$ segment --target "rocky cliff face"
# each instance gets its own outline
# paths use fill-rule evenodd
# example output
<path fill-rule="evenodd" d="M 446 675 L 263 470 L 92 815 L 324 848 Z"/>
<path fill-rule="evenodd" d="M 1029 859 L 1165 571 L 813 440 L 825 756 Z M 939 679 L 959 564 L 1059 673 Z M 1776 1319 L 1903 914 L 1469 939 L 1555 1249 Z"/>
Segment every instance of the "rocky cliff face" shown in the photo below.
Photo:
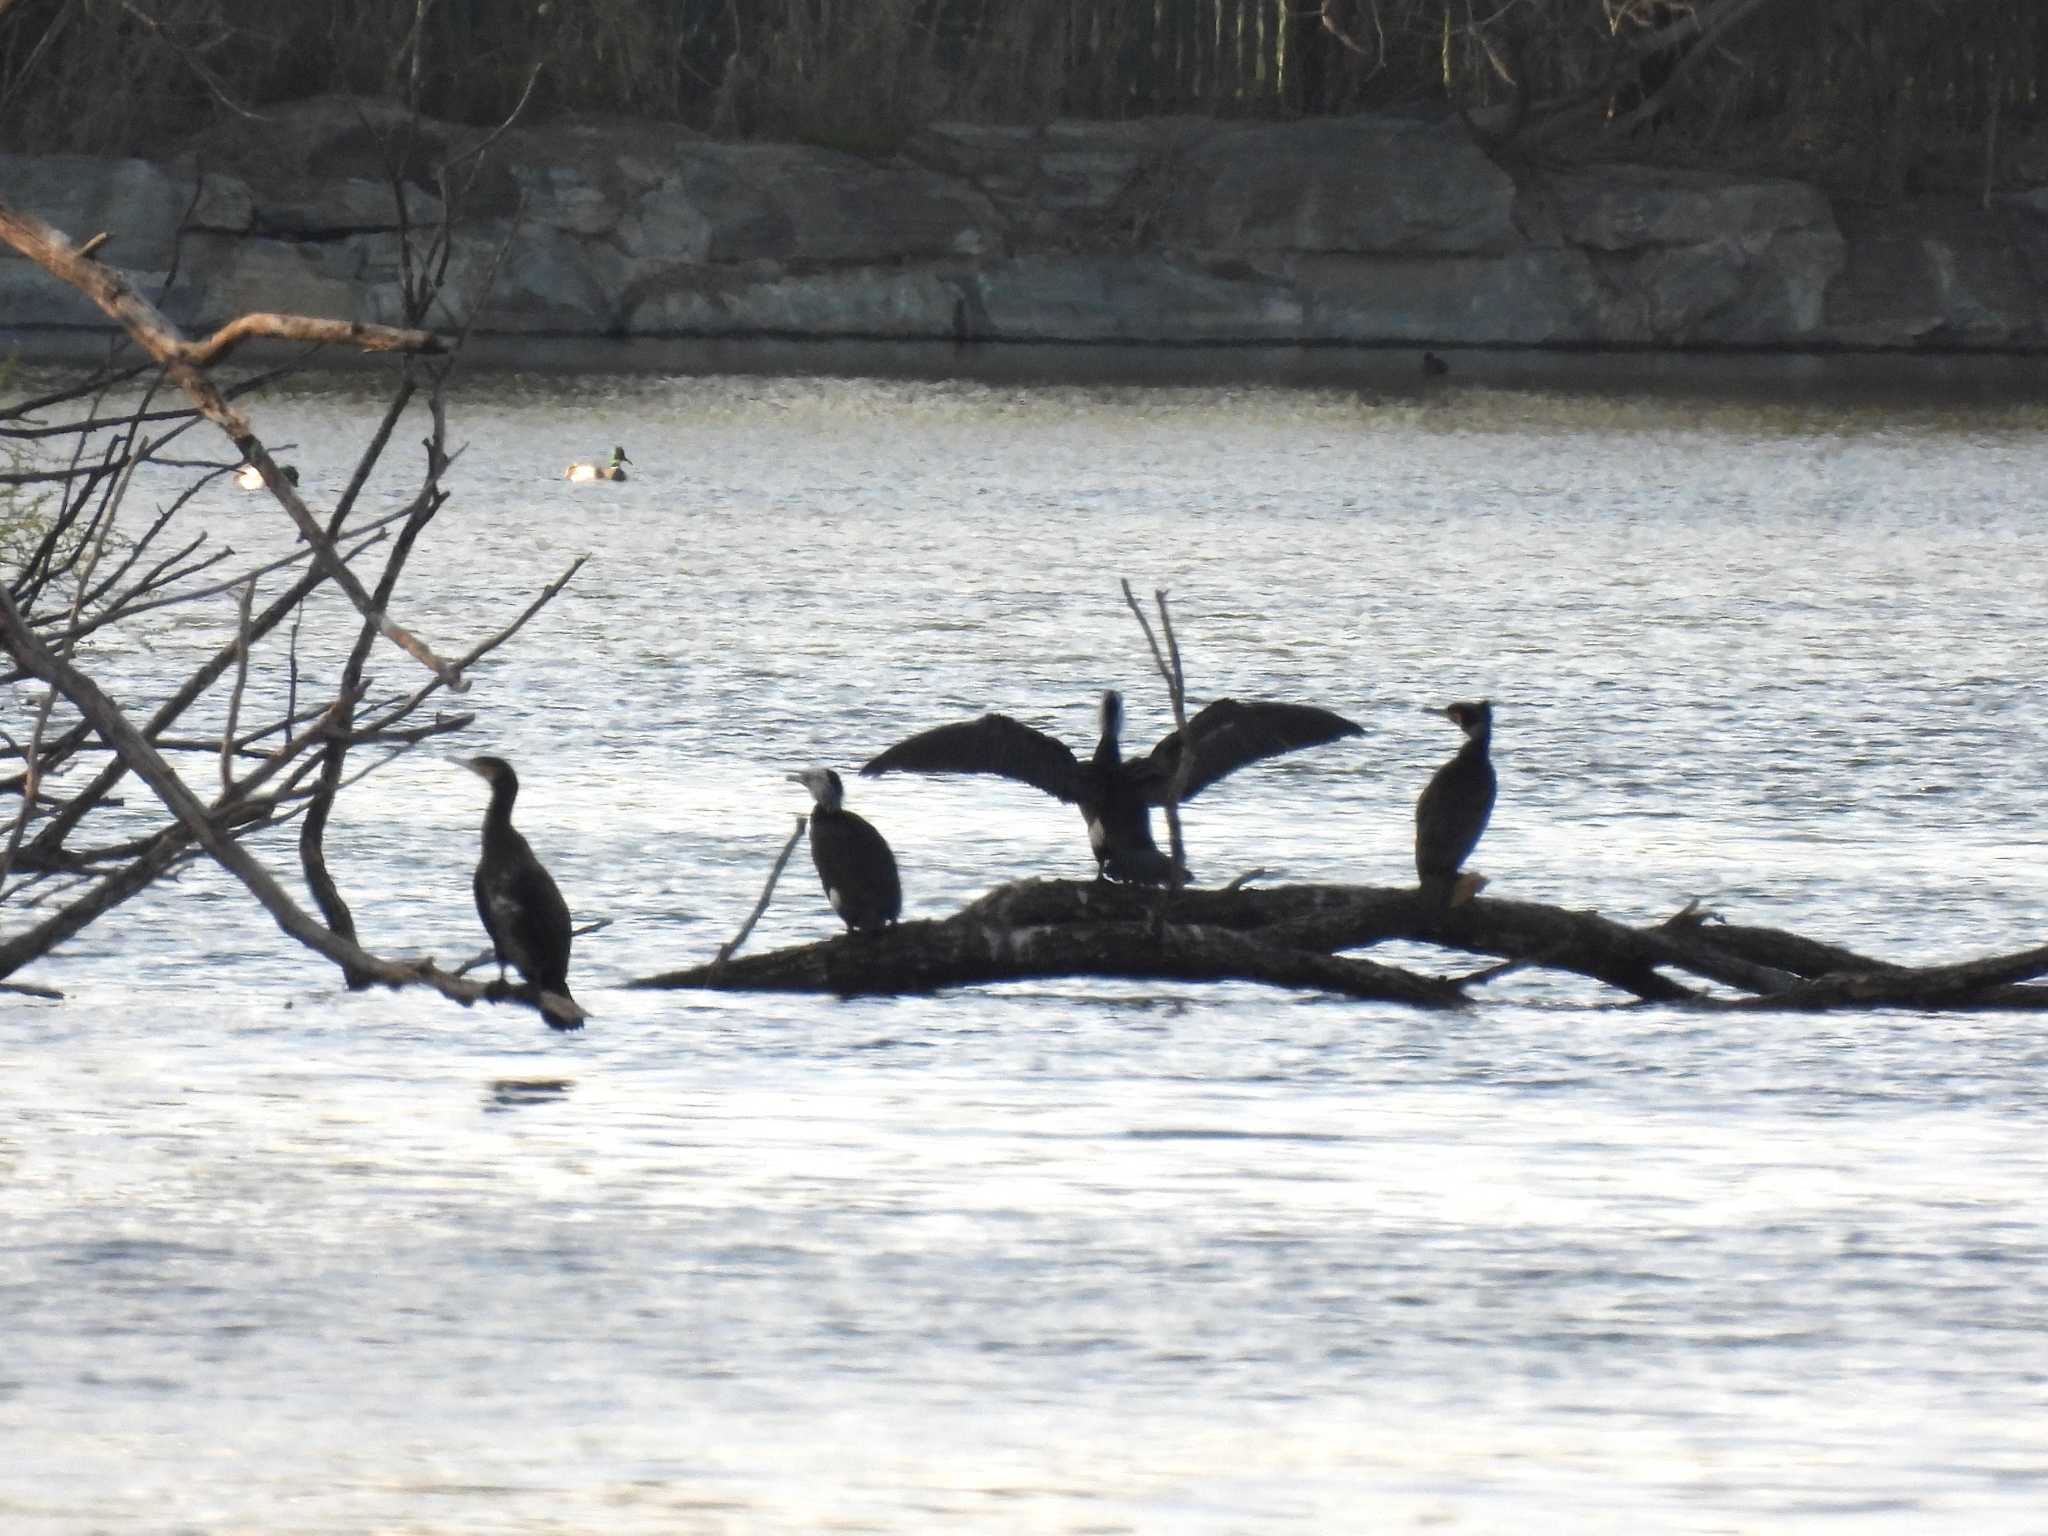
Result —
<path fill-rule="evenodd" d="M 719 143 L 643 123 L 518 130 L 482 148 L 460 215 L 441 323 L 515 334 L 858 337 L 1111 342 L 1325 342 L 1516 346 L 2034 348 L 2048 342 L 2048 189 L 2003 199 L 1991 211 L 1938 205 L 1840 213 L 1810 186 L 1614 165 L 1563 172 L 1503 169 L 1454 124 L 1354 117 L 1251 126 L 1194 119 L 930 129 L 886 162 L 801 146 Z M 173 319 L 197 330 L 257 308 L 390 323 L 400 318 L 401 219 L 388 168 L 395 164 L 413 227 L 441 218 L 438 169 L 479 136 L 431 122 L 409 131 L 391 107 L 323 97 L 156 162 L 0 156 L 0 196 L 80 239 L 107 230 L 105 258 L 130 270 Z M 0 326 L 101 325 L 101 318 L 21 260 L 0 260 Z"/>

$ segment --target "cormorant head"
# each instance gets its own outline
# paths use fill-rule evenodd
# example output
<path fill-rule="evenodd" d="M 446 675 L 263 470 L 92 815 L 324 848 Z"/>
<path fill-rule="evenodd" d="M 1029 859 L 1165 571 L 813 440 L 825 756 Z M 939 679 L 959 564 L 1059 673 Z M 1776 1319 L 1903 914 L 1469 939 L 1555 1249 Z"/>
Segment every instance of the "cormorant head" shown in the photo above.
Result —
<path fill-rule="evenodd" d="M 1115 740 L 1120 738 L 1123 719 L 1123 702 L 1118 690 L 1105 690 L 1102 696 L 1099 715 L 1099 733 L 1102 737 Z"/>
<path fill-rule="evenodd" d="M 1470 702 L 1455 702 L 1431 713 L 1440 713 L 1458 726 L 1470 740 L 1484 740 L 1490 736 L 1491 714 L 1490 699 Z"/>
<path fill-rule="evenodd" d="M 829 813 L 839 811 L 843 805 L 844 791 L 842 779 L 833 769 L 819 766 L 813 766 L 804 770 L 786 775 L 789 780 L 803 784 L 812 794 L 818 810 Z"/>
<path fill-rule="evenodd" d="M 505 760 L 495 756 L 482 755 L 459 761 L 462 766 L 484 778 L 495 788 L 502 783 L 509 783 L 516 786 L 517 780 L 512 766 Z"/>

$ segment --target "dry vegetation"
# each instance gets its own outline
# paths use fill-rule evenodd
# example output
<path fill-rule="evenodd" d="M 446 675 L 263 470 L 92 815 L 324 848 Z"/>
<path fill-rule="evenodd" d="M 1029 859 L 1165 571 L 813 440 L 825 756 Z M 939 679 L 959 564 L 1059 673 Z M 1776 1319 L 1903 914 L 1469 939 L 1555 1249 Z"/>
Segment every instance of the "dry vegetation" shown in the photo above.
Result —
<path fill-rule="evenodd" d="M 1483 132 L 1533 153 L 1570 157 L 1607 153 L 1799 172 L 1872 196 L 1927 189 L 1982 190 L 2043 174 L 2034 133 L 2048 64 L 2048 16 L 2035 0 L 440 0 L 17 0 L 0 4 L 0 140 L 20 150 L 159 154 L 200 127 L 327 90 L 413 100 L 428 114 L 468 124 L 499 120 L 512 111 L 537 63 L 544 65 L 527 120 L 570 114 L 641 116 L 723 133 L 881 151 L 934 117 L 1019 122 L 1180 112 L 1268 117 L 1375 110 L 1465 111 Z"/>

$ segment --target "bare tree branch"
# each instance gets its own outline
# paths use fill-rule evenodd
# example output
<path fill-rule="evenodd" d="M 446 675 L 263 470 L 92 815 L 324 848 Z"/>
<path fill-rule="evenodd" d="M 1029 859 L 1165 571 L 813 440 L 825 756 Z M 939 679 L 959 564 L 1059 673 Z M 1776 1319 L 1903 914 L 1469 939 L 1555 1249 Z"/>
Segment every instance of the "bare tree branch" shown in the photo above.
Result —
<path fill-rule="evenodd" d="M 1178 647 L 1172 630 L 1166 589 L 1155 589 L 1154 596 L 1168 644 L 1164 653 L 1127 579 L 1119 579 L 1128 605 L 1137 619 L 1150 648 L 1156 666 L 1168 688 L 1171 707 L 1181 748 L 1169 786 L 1164 812 L 1169 834 L 1169 862 L 1168 889 L 1178 890 L 1185 882 L 1185 849 L 1178 809 L 1192 765 L 1186 730 L 1184 681 Z"/>
<path fill-rule="evenodd" d="M 459 692 L 468 685 L 458 672 L 388 614 L 372 605 L 369 595 L 337 555 L 294 488 L 281 473 L 248 424 L 201 370 L 201 361 L 162 315 L 117 271 L 79 256 L 64 236 L 40 220 L 25 216 L 0 203 L 0 237 L 50 272 L 75 287 L 123 327 L 133 339 L 160 362 L 201 412 L 227 434 L 244 459 L 257 467 L 275 498 L 283 505 L 332 578 L 356 606 L 390 640 L 433 671 L 445 685 Z M 417 351 L 440 350 L 440 340 L 425 332 L 393 332 L 377 326 L 379 344 Z"/>
<path fill-rule="evenodd" d="M 800 814 L 795 817 L 795 826 L 772 866 L 757 901 L 740 928 L 731 939 L 718 950 L 711 964 L 711 970 L 715 973 L 741 948 L 767 907 L 778 882 L 797 844 L 807 829 L 807 818 Z"/>
<path fill-rule="evenodd" d="M 219 746 L 221 787 L 223 798 L 234 793 L 233 757 L 234 741 L 247 679 L 250 644 L 251 614 L 256 584 L 252 578 L 243 585 L 238 605 L 238 617 L 236 645 L 236 674 Z"/>

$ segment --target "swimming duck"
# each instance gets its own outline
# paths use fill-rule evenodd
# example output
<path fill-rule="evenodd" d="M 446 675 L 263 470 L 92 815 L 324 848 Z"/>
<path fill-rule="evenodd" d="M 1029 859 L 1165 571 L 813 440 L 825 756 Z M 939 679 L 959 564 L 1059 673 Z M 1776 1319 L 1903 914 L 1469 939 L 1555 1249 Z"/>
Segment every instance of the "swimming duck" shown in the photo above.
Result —
<path fill-rule="evenodd" d="M 598 480 L 625 481 L 627 476 L 623 466 L 631 462 L 621 446 L 615 446 L 609 460 L 602 464 L 586 461 L 573 462 L 564 470 L 563 479 L 575 483 L 585 483 Z"/>

